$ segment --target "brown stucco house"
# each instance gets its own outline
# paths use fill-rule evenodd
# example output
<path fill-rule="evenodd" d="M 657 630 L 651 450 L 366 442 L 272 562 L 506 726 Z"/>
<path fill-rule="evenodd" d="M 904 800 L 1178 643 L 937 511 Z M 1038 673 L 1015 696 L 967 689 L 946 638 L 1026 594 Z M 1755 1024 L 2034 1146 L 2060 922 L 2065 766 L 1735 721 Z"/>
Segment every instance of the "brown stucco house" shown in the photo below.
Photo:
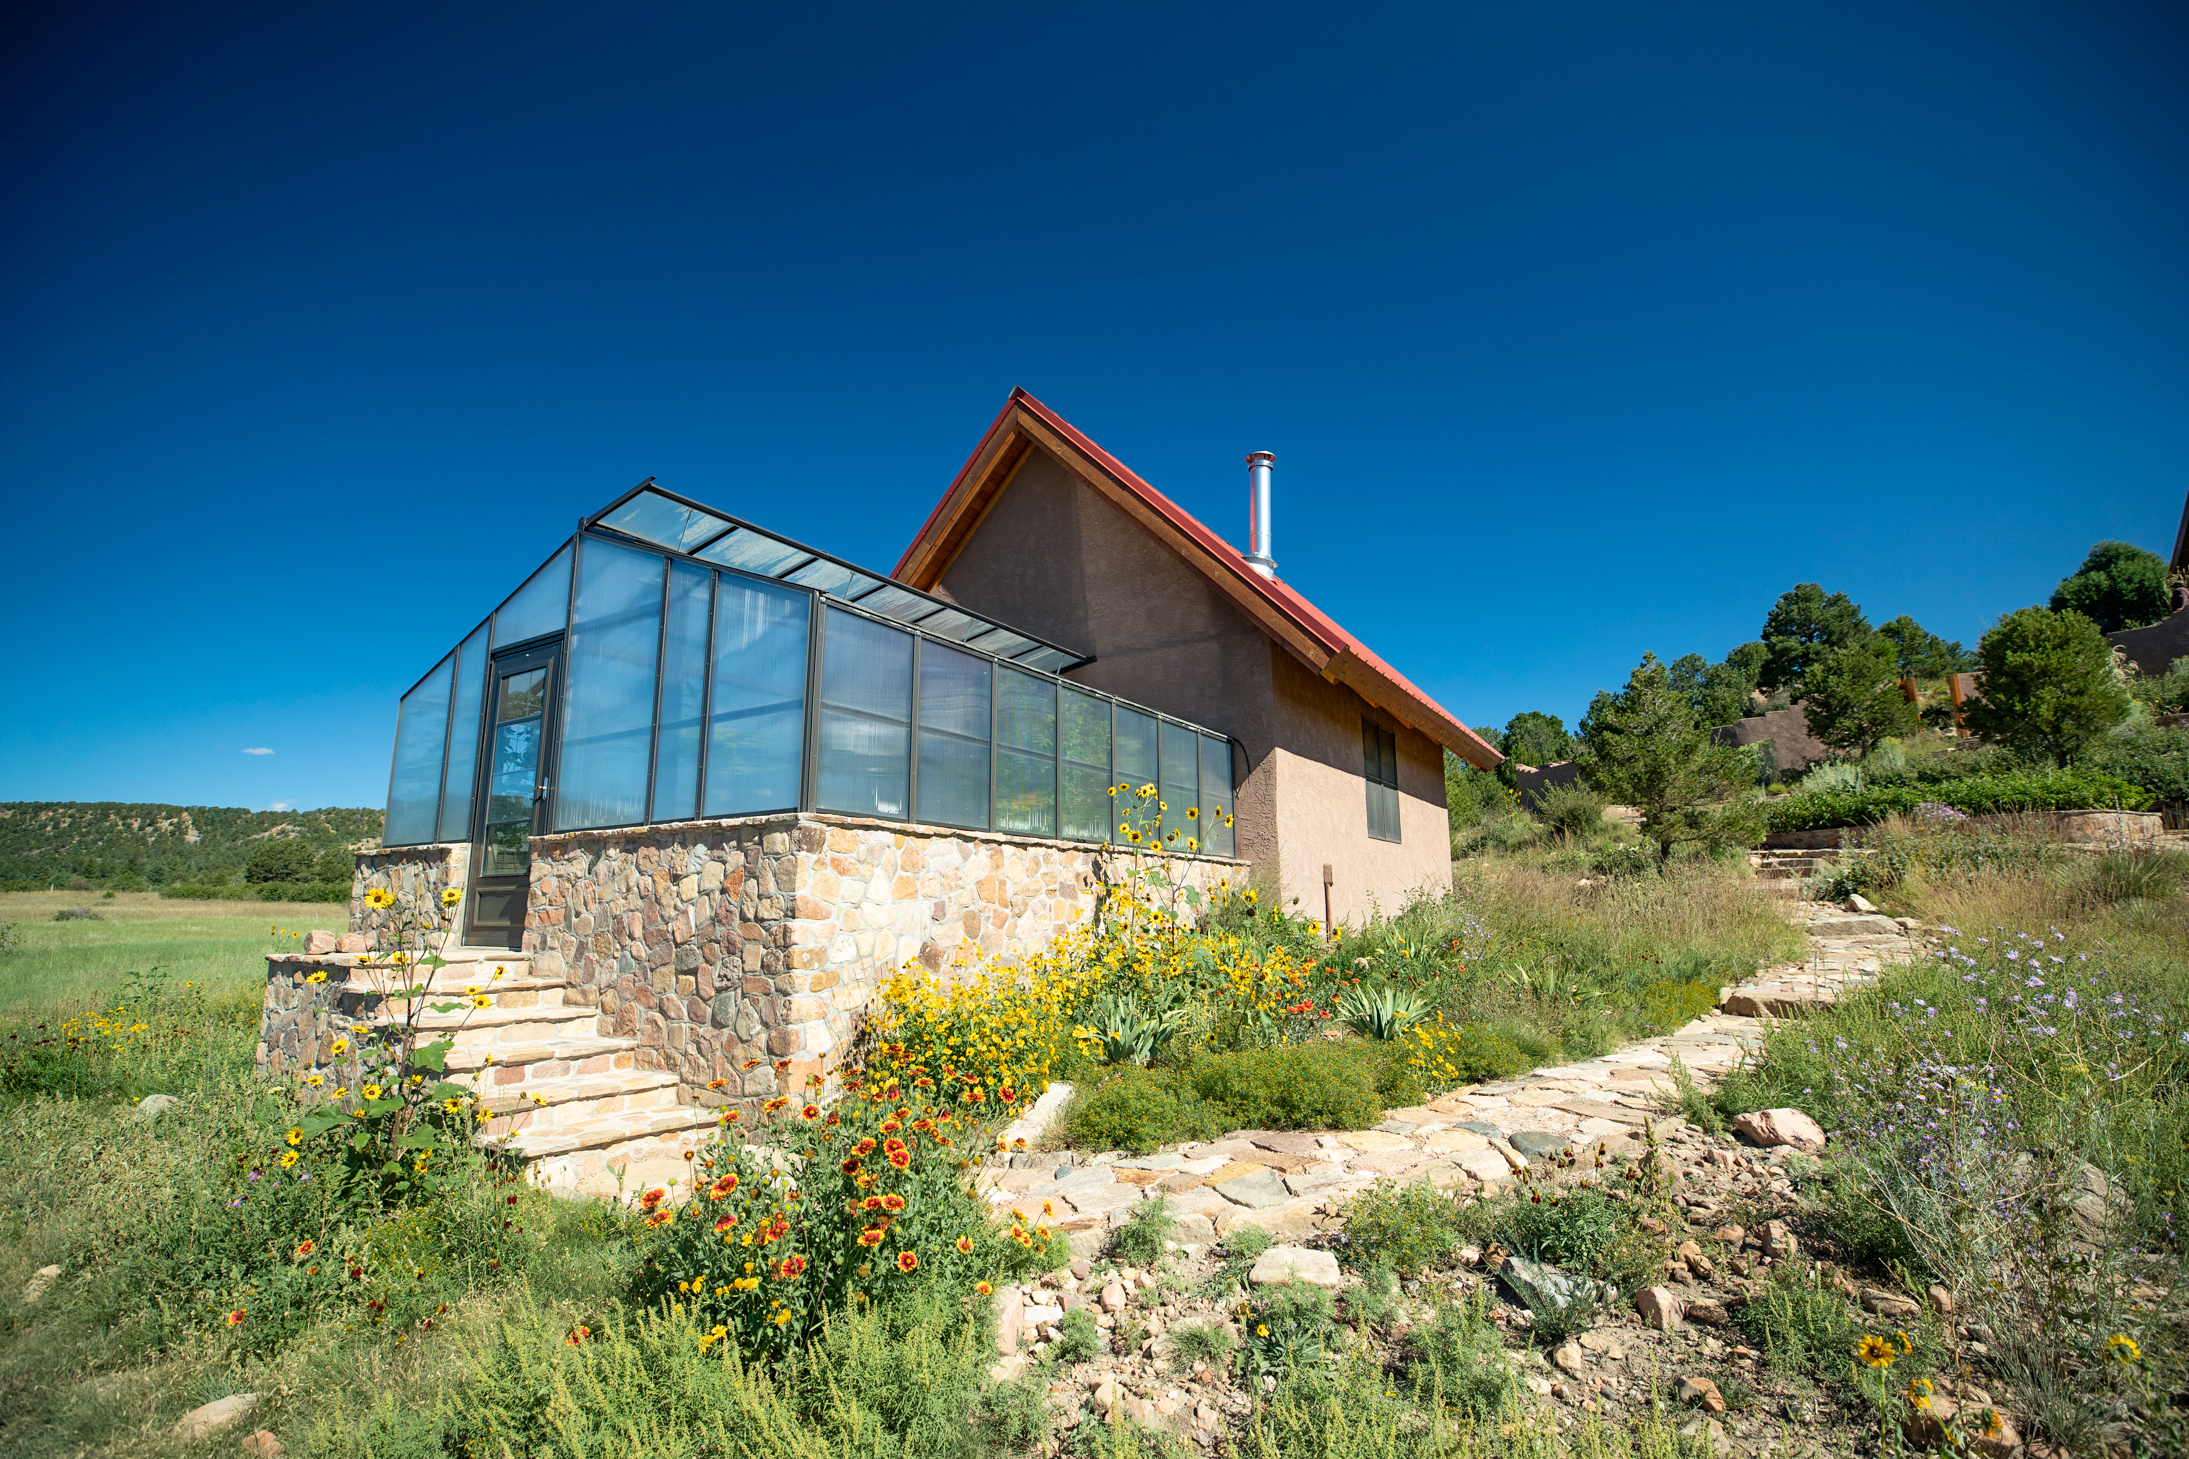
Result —
<path fill-rule="evenodd" d="M 1450 844 L 1442 765 L 1446 748 L 1485 770 L 1500 762 L 1497 751 L 1277 576 L 1266 545 L 1269 455 L 1251 456 L 1263 539 L 1243 554 L 1025 391 L 1016 389 L 897 564 L 895 580 L 1091 656 L 1063 677 L 1208 725 L 1233 739 L 1237 856 L 1253 864 L 1256 880 L 1309 914 L 1356 922 L 1376 907 L 1392 912 L 1416 892 L 1450 886 Z"/>

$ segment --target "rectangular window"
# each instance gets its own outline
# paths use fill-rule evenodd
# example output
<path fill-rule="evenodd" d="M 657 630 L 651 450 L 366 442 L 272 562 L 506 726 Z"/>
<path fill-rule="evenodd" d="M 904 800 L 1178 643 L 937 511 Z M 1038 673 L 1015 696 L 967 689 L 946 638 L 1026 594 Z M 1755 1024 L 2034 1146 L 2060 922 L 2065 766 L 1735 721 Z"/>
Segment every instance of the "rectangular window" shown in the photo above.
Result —
<path fill-rule="evenodd" d="M 1201 849 L 1215 855 L 1232 856 L 1236 854 L 1235 829 L 1228 819 L 1234 813 L 1232 783 L 1232 753 L 1229 741 L 1204 734 L 1200 739 L 1200 793 Z"/>
<path fill-rule="evenodd" d="M 826 615 L 823 655 L 818 808 L 841 813 L 905 819 L 910 811 L 908 794 L 911 721 L 913 639 L 911 634 L 832 608 Z"/>
<path fill-rule="evenodd" d="M 930 642 L 920 644 L 918 686 L 918 769 L 916 821 L 986 830 L 989 824 L 989 778 L 992 724 L 992 669 L 987 660 Z"/>
<path fill-rule="evenodd" d="M 1167 850 L 1186 851 L 1188 838 L 1199 841 L 1198 817 L 1188 813 L 1198 804 L 1199 756 L 1198 736 L 1193 729 L 1163 721 L 1160 728 L 1161 764 L 1159 811 L 1161 818 L 1161 842 Z"/>
<path fill-rule="evenodd" d="M 1394 842 L 1401 841 L 1396 741 L 1394 732 L 1364 720 L 1363 739 L 1367 803 L 1368 834 L 1371 838 Z"/>
<path fill-rule="evenodd" d="M 996 801 L 995 829 L 1047 838 L 1056 836 L 1058 689 L 1054 683 L 1010 668 L 998 670 Z"/>
<path fill-rule="evenodd" d="M 717 585 L 705 815 L 730 817 L 798 807 L 804 750 L 806 676 L 812 595 L 723 575 Z"/>
<path fill-rule="evenodd" d="M 702 713 L 707 665 L 710 571 L 672 562 L 668 588 L 651 820 L 658 821 L 690 819 L 696 814 Z"/>
<path fill-rule="evenodd" d="M 394 764 L 382 843 L 392 846 L 432 843 L 436 832 L 455 655 L 451 654 L 400 702 Z"/>
<path fill-rule="evenodd" d="M 482 701 L 490 667 L 487 654 L 488 630 L 484 625 L 470 636 L 458 650 L 452 699 L 447 766 L 440 804 L 437 840 L 443 843 L 458 843 L 469 840 L 474 780 L 478 756 Z"/>
<path fill-rule="evenodd" d="M 1119 807 L 1108 794 L 1111 787 L 1111 703 L 1065 687 L 1061 702 L 1062 838 L 1082 842 L 1103 842 L 1113 837 Z"/>
<path fill-rule="evenodd" d="M 1116 802 L 1119 814 L 1113 824 L 1112 839 L 1123 844 L 1133 836 L 1154 830 L 1157 813 L 1154 796 L 1142 799 L 1137 794 L 1142 787 L 1156 784 L 1158 768 L 1158 721 L 1152 716 L 1118 704 L 1115 713 L 1114 776 L 1121 788 Z"/>
<path fill-rule="evenodd" d="M 579 557 L 576 599 L 571 624 L 559 773 L 554 796 L 556 830 L 631 825 L 645 820 L 662 605 L 664 557 L 588 537 Z"/>

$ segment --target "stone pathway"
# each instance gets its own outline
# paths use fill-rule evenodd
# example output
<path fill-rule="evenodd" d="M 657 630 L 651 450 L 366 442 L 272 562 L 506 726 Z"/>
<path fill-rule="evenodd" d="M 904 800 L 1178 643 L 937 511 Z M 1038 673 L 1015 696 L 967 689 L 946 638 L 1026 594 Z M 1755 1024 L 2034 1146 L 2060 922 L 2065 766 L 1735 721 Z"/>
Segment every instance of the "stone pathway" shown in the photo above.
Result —
<path fill-rule="evenodd" d="M 1602 1057 L 1536 1070 L 1518 1078 L 1459 1088 L 1421 1106 L 1393 1110 L 1371 1130 L 1327 1132 L 1237 1131 L 1216 1142 L 1183 1145 L 1155 1155 L 1030 1151 L 992 1159 L 978 1179 L 989 1200 L 1066 1232 L 1077 1255 L 1093 1255 L 1142 1199 L 1163 1194 L 1181 1223 L 1174 1239 L 1191 1246 L 1251 1224 L 1283 1237 L 1330 1229 L 1343 1202 L 1384 1178 L 1487 1192 L 1511 1180 L 1535 1158 L 1604 1144 L 1615 1155 L 1640 1148 L 1645 1124 L 1662 1139 L 1684 1124 L 1669 1112 L 1676 1097 L 1669 1068 L 1676 1056 L 1705 1090 L 1762 1041 L 1768 1018 L 1792 1016 L 1835 1001 L 1845 989 L 1876 979 L 1883 961 L 1907 956 L 1918 947 L 1911 924 L 1798 900 L 1788 910 L 1810 935 L 1804 962 L 1777 966 L 1726 992 L 1720 1009 L 1670 1034 L 1632 1043 Z M 1070 1094 L 1060 1085 L 1004 1137 L 1035 1145 Z"/>

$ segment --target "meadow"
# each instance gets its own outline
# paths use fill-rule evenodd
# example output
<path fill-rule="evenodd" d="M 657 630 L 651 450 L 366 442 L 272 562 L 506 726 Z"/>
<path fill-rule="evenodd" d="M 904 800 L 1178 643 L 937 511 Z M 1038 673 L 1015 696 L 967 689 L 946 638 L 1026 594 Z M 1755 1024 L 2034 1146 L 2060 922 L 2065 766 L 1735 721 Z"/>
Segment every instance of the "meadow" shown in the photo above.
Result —
<path fill-rule="evenodd" d="M 263 985 L 265 953 L 289 942 L 269 932 L 273 926 L 299 933 L 313 929 L 346 930 L 346 908 L 332 905 L 171 900 L 149 892 L 0 892 L 0 923 L 14 924 L 15 948 L 0 958 L 0 1017 L 13 1018 L 38 1007 L 81 1006 L 118 993 L 128 975 L 160 967 L 175 984 L 191 980 L 217 998 Z M 89 909 L 99 920 L 55 921 L 56 912 Z"/>

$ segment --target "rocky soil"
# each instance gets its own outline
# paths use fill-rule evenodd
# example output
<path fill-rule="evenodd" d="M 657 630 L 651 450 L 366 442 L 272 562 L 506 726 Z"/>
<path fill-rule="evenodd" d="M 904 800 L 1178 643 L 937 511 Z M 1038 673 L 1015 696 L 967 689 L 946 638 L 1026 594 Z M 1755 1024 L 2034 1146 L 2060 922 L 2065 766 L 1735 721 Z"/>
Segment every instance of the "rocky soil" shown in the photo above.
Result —
<path fill-rule="evenodd" d="M 1327 1132 L 1237 1131 L 1214 1143 L 1181 1145 L 1153 1154 L 1025 1150 L 993 1162 L 980 1177 L 990 1200 L 1068 1232 L 1075 1260 L 1024 1286 L 998 1292 L 999 1376 L 1013 1376 L 1046 1359 L 1063 1431 L 1122 1415 L 1220 1453 L 1251 1412 L 1260 1390 L 1224 1363 L 1179 1358 L 1176 1335 L 1185 1326 L 1220 1324 L 1239 1340 L 1238 1304 L 1263 1285 L 1291 1279 L 1344 1291 L 1356 1280 L 1335 1259 L 1344 1203 L 1378 1181 L 1429 1182 L 1466 1200 L 1487 1198 L 1525 1178 L 1537 1189 L 1602 1177 L 1655 1155 L 1671 1198 L 1660 1233 L 1669 1254 L 1661 1274 L 1626 1305 L 1601 1310 L 1590 1328 L 1555 1346 L 1531 1341 L 1528 1295 L 1544 1273 L 1495 1250 L 1462 1252 L 1460 1265 L 1410 1281 L 1371 1339 L 1395 1368 L 1403 1366 L 1408 1333 L 1443 1301 L 1485 1294 L 1523 1388 L 1567 1422 L 1594 1413 L 1614 1421 L 1652 1403 L 1680 1408 L 1682 1429 L 1724 1454 L 1854 1454 L 1875 1448 L 1875 1422 L 1804 1379 L 1773 1370 L 1743 1339 L 1731 1316 L 1777 1268 L 1790 1264 L 1838 1292 L 1881 1333 L 1915 1320 L 1926 1302 L 1951 1311 L 1946 1293 L 1901 1293 L 1853 1278 L 1804 1244 L 1798 1184 L 1814 1173 L 1827 1135 L 1795 1110 L 1759 1112 L 1714 1136 L 1671 1114 L 1675 1056 L 1705 1088 L 1761 1040 L 1766 1018 L 1830 999 L 1911 950 L 1920 931 L 1890 919 L 1809 903 L 1795 906 L 1812 937 L 1805 965 L 1774 969 L 1727 994 L 1722 1010 L 1673 1033 L 1594 1059 L 1449 1093 L 1420 1107 L 1393 1110 L 1375 1130 Z M 1115 1235 L 1143 1200 L 1164 1195 L 1176 1222 L 1161 1258 L 1143 1267 L 1112 1254 Z M 1253 1226 L 1277 1242 L 1243 1274 L 1223 1239 Z M 1941 1382 L 1941 1405 L 2013 1407 L 2013 1394 Z M 1072 1362 L 1066 1313 L 1092 1313 L 1097 1352 Z M 1983 1344 L 1948 1318 L 1944 1328 L 1977 1363 Z M 1981 1452 L 2015 1452 L 2011 1426 Z M 1039 1141 L 1041 1114 L 1010 1137 Z"/>

